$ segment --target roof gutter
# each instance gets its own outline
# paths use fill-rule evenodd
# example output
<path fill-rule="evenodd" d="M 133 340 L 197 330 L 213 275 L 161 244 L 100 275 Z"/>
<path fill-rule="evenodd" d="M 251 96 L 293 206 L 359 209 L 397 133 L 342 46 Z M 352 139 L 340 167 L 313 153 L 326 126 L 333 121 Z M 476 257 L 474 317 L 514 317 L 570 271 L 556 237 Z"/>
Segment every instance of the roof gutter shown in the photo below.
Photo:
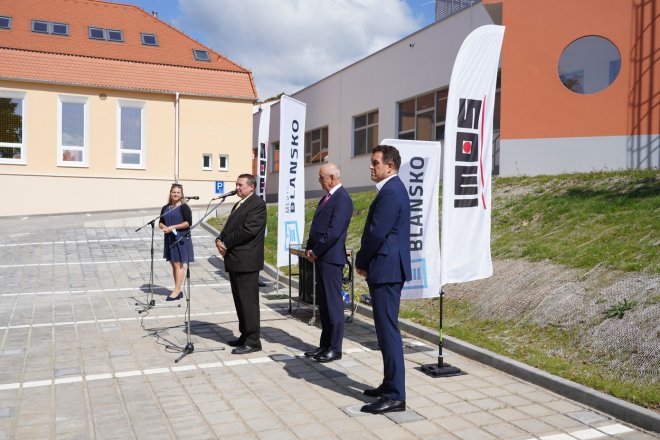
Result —
<path fill-rule="evenodd" d="M 172 90 L 158 89 L 133 88 L 99 84 L 89 84 L 78 82 L 56 81 L 52 81 L 41 79 L 36 79 L 21 77 L 5 76 L 0 71 L 0 79 L 4 81 L 9 81 L 22 82 L 34 84 L 65 85 L 63 86 L 83 87 L 92 89 L 115 90 L 144 93 L 153 94 L 167 94 L 176 93 L 187 96 L 205 98 L 228 99 L 243 101 L 255 102 L 255 96 L 249 96 L 224 95 L 190 92 L 176 92 Z"/>

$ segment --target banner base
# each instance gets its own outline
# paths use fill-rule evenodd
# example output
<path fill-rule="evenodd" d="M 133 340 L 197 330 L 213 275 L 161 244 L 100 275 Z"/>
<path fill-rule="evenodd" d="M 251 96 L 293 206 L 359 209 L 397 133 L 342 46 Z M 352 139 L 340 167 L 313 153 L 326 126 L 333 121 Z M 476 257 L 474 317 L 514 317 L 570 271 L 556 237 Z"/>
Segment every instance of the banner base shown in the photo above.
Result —
<path fill-rule="evenodd" d="M 434 377 L 449 377 L 467 374 L 460 369 L 449 364 L 443 363 L 445 364 L 427 364 L 420 367 L 421 371 L 429 376 Z"/>

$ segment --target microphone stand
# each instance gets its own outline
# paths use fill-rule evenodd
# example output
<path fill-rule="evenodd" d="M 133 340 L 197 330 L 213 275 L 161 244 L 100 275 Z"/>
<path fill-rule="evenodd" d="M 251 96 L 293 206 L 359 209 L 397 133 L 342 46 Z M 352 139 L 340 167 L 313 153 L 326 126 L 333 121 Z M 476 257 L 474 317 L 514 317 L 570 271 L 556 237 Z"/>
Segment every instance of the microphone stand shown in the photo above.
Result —
<path fill-rule="evenodd" d="M 163 216 L 159 214 L 158 216 L 144 224 L 144 225 L 136 229 L 135 232 L 138 232 L 149 224 L 151 227 L 151 237 L 150 260 L 150 267 L 149 290 L 146 302 L 144 302 L 137 300 L 135 305 L 141 307 L 138 311 L 139 314 L 146 312 L 152 308 L 159 307 L 166 307 L 170 308 L 177 307 L 181 307 L 180 303 L 176 305 L 156 305 L 153 296 L 154 268 L 154 244 L 155 222 Z"/>
<path fill-rule="evenodd" d="M 181 356 L 174 361 L 177 363 L 186 356 L 195 351 L 191 336 L 191 308 L 190 303 L 191 293 L 190 270 L 190 252 L 186 252 L 187 257 L 186 266 L 186 281 L 184 284 L 184 293 L 186 300 L 186 344 L 183 348 L 173 345 L 167 345 L 166 349 L 177 351 L 181 352 Z M 235 194 L 235 191 L 219 197 L 217 198 L 223 199 L 210 210 L 199 220 L 193 225 L 189 229 L 186 233 L 181 235 L 175 242 L 171 244 L 170 248 L 172 248 L 178 244 L 181 240 L 189 240 L 193 229 L 197 227 L 201 223 L 224 202 L 226 197 Z M 224 350 L 224 347 L 218 347 L 220 348 L 201 350 L 206 352 Z"/>

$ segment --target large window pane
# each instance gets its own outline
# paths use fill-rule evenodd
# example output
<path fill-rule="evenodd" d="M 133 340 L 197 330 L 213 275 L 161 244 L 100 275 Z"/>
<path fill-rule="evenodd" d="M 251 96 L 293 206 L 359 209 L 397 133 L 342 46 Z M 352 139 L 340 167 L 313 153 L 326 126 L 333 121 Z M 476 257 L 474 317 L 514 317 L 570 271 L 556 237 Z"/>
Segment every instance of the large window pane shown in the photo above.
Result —
<path fill-rule="evenodd" d="M 122 149 L 141 150 L 141 109 L 139 108 L 122 107 L 121 118 L 121 139 Z"/>
<path fill-rule="evenodd" d="M 400 103 L 399 106 L 399 131 L 401 132 L 410 130 L 414 130 L 415 126 L 415 100 L 413 99 L 408 101 Z"/>
<path fill-rule="evenodd" d="M 426 112 L 417 115 L 416 124 L 416 140 L 430 141 L 432 140 L 434 123 L 433 120 L 433 112 Z"/>
<path fill-rule="evenodd" d="M 83 165 L 86 159 L 85 144 L 85 104 L 82 102 L 72 102 L 67 100 L 72 98 L 63 97 L 61 103 L 61 124 L 60 131 L 61 135 L 60 142 L 60 161 L 62 165 Z"/>
<path fill-rule="evenodd" d="M 18 144 L 22 143 L 22 99 L 0 98 L 0 143 L 13 143 Z"/>
<path fill-rule="evenodd" d="M 144 147 L 142 143 L 143 125 L 143 110 L 139 103 L 130 102 L 128 105 L 120 104 L 120 125 L 119 166 L 127 165 L 131 167 L 136 166 L 144 166 Z"/>
<path fill-rule="evenodd" d="M 67 146 L 75 146 L 80 147 L 84 146 L 84 104 L 78 103 L 68 103 L 64 102 L 62 105 L 62 145 Z"/>
<path fill-rule="evenodd" d="M 366 153 L 366 130 L 356 130 L 354 134 L 354 156 L 361 155 Z"/>
<path fill-rule="evenodd" d="M 307 164 L 323 162 L 328 154 L 328 127 L 324 127 L 322 128 L 316 129 L 306 133 L 305 138 L 305 163 Z"/>
<path fill-rule="evenodd" d="M 10 163 L 15 160 L 19 160 L 23 159 L 23 98 L 6 97 L 0 97 L 0 159 L 6 160 Z"/>
<path fill-rule="evenodd" d="M 378 138 L 378 126 L 379 114 L 377 110 L 363 115 L 354 116 L 354 123 L 353 148 L 353 156 L 356 156 L 370 153 L 373 147 L 377 146 Z"/>

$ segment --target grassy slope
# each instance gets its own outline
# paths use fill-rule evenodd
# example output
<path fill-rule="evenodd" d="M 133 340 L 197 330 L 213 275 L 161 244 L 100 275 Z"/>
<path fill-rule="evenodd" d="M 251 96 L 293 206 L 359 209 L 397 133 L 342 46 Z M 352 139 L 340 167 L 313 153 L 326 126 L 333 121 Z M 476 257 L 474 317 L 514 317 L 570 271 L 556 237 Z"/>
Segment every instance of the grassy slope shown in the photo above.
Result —
<path fill-rule="evenodd" d="M 521 258 L 533 261 L 546 260 L 569 267 L 589 269 L 599 265 L 616 270 L 657 274 L 660 270 L 660 176 L 657 171 L 618 172 L 511 178 L 497 178 L 493 186 L 492 244 L 493 258 Z M 498 321 L 481 321 L 469 318 L 470 304 L 448 298 L 445 302 L 445 333 L 632 402 L 660 410 L 660 386 L 632 382 L 608 370 L 604 365 L 592 364 L 582 360 L 574 345 L 574 336 L 563 329 L 549 328 Z M 437 299 L 403 301 L 401 316 L 437 329 Z M 347 246 L 357 250 L 367 211 L 376 191 L 352 194 L 355 208 L 354 216 L 350 226 Z M 270 206 L 268 212 L 268 236 L 266 242 L 266 260 L 274 266 L 277 234 L 277 206 Z M 311 199 L 306 205 L 307 232 L 317 201 Z"/>

